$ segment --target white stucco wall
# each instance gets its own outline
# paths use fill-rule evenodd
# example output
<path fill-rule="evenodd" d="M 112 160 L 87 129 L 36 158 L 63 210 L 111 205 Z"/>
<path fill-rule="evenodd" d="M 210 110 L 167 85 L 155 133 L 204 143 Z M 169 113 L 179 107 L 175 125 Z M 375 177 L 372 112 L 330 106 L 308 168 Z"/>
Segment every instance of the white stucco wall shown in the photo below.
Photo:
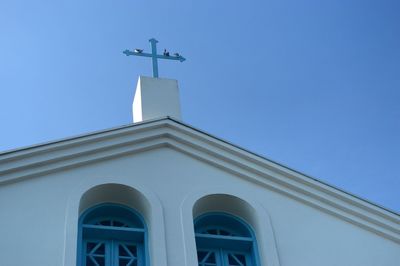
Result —
<path fill-rule="evenodd" d="M 85 192 L 96 186 L 110 183 L 126 185 L 140 192 L 147 203 L 140 205 L 149 227 L 150 266 L 196 266 L 196 255 L 193 228 L 193 207 L 199 199 L 211 194 L 222 194 L 235 196 L 246 202 L 251 210 L 245 219 L 252 225 L 256 233 L 262 265 L 301 266 L 335 266 L 339 265 L 364 266 L 400 266 L 400 244 L 376 234 L 341 218 L 280 193 L 213 166 L 170 148 L 164 147 L 90 164 L 84 165 L 50 174 L 0 185 L 0 265 L 5 266 L 38 265 L 43 266 L 75 266 L 76 258 L 77 227 L 80 201 Z M 217 209 L 225 206 L 213 206 Z"/>

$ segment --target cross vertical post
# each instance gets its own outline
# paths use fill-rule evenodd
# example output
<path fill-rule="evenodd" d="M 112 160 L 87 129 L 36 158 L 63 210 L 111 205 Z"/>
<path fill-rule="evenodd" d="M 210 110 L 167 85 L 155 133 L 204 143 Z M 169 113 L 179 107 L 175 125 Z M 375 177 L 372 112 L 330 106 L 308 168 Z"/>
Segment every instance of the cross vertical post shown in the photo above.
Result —
<path fill-rule="evenodd" d="M 158 41 L 155 39 L 153 38 L 149 40 L 151 44 L 152 54 L 153 73 L 153 77 L 159 78 L 158 77 L 158 68 L 157 53 L 157 49 L 156 45 Z"/>
<path fill-rule="evenodd" d="M 158 59 L 163 59 L 174 60 L 182 62 L 186 60 L 184 57 L 177 53 L 175 53 L 172 55 L 165 49 L 163 54 L 158 55 L 157 53 L 157 49 L 156 44 L 159 42 L 155 39 L 153 38 L 148 41 L 151 43 L 151 53 L 149 53 L 143 52 L 143 49 L 134 49 L 133 51 L 127 50 L 123 51 L 123 52 L 126 56 L 135 55 L 133 56 L 151 57 L 152 59 L 153 71 L 153 77 L 157 78 L 159 77 L 158 68 Z"/>

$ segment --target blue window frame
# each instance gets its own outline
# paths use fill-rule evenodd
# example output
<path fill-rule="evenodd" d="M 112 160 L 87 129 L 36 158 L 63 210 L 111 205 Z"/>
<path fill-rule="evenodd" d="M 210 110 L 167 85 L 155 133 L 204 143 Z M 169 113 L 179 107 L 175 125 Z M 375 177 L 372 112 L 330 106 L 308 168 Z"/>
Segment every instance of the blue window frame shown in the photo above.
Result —
<path fill-rule="evenodd" d="M 77 265 L 82 266 L 146 266 L 146 229 L 145 224 L 141 216 L 133 210 L 122 205 L 114 204 L 100 204 L 86 211 L 81 215 L 79 223 L 78 250 L 78 261 Z"/>
<path fill-rule="evenodd" d="M 209 213 L 198 217 L 195 221 L 195 233 L 197 250 L 198 264 L 200 266 L 257 266 L 257 254 L 256 243 L 253 231 L 245 222 L 238 218 L 229 214 L 223 213 Z"/>

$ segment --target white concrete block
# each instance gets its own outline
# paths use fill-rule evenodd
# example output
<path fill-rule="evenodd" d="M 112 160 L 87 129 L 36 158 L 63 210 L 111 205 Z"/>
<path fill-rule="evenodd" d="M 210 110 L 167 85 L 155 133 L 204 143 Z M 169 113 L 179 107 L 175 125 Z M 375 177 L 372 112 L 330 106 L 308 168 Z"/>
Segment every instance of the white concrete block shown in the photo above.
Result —
<path fill-rule="evenodd" d="M 169 116 L 176 119 L 181 120 L 181 116 L 178 84 L 177 80 L 161 78 L 155 78 L 140 76 L 137 85 L 132 107 L 133 113 L 133 123 Z"/>

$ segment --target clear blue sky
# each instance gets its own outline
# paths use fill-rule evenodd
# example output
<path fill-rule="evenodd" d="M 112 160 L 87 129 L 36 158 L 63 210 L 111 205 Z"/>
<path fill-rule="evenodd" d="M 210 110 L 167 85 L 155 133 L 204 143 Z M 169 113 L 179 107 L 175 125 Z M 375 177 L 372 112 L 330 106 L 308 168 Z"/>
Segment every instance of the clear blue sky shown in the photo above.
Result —
<path fill-rule="evenodd" d="M 400 77 L 400 1 L 343 0 L 327 1 L 316 0 L 204 1 L 111 1 L 101 0 L 37 1 L 1 0 L 0 8 L 0 150 L 7 150 L 131 123 L 131 104 L 138 75 L 151 75 L 151 62 L 143 58 L 127 57 L 121 53 L 126 49 L 140 48 L 149 49 L 148 39 L 155 36 L 159 41 L 159 49 L 178 51 L 188 59 L 185 63 L 160 62 L 160 76 L 179 79 L 184 122 L 295 169 L 400 213 Z"/>

